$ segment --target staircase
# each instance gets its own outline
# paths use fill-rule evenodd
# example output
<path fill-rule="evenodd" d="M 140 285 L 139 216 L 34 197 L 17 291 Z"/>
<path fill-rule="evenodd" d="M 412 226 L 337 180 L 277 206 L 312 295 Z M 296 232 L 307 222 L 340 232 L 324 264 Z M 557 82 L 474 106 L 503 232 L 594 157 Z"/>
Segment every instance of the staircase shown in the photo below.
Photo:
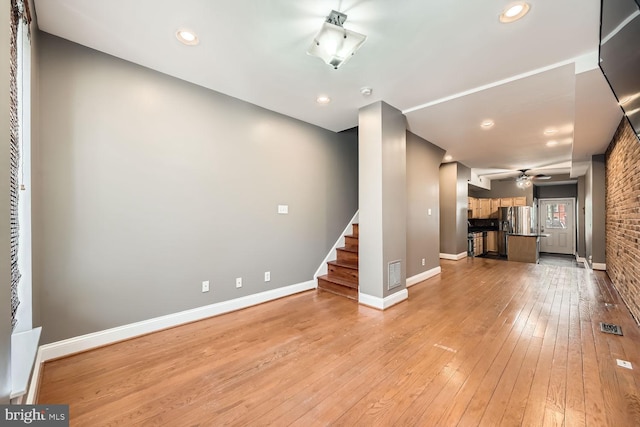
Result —
<path fill-rule="evenodd" d="M 318 277 L 318 289 L 346 297 L 358 301 L 358 224 L 352 224 L 352 235 L 345 235 L 345 246 L 337 249 L 337 260 L 327 262 L 328 270 L 328 274 Z"/>

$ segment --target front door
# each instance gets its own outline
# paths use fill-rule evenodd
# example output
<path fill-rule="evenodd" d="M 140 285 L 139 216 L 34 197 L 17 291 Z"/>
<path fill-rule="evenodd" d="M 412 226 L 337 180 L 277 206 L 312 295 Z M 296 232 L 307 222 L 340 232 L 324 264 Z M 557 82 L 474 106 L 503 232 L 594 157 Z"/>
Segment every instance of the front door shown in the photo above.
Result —
<path fill-rule="evenodd" d="M 563 254 L 575 254 L 575 239 L 576 233 L 574 199 L 541 199 L 539 202 L 539 219 L 540 233 L 549 235 L 540 239 L 540 252 Z"/>

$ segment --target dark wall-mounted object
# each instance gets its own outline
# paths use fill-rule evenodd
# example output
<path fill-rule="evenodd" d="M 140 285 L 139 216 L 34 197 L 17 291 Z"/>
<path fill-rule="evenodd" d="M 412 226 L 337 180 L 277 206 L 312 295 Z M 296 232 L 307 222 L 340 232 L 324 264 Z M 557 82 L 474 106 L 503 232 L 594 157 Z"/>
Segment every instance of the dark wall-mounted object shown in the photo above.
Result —
<path fill-rule="evenodd" d="M 601 13 L 600 44 L 600 67 L 627 117 L 637 136 L 640 134 L 640 0 L 602 0 Z"/>

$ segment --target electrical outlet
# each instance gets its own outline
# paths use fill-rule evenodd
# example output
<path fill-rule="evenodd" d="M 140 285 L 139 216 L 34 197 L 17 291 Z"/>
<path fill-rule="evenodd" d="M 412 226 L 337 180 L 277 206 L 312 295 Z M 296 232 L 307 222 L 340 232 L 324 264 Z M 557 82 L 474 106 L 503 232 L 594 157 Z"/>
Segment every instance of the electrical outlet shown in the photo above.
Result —
<path fill-rule="evenodd" d="M 236 288 L 241 288 L 242 286 L 242 278 L 236 278 Z"/>
<path fill-rule="evenodd" d="M 425 267 L 425 258 L 422 258 L 421 262 L 423 267 L 424 265 Z"/>
<path fill-rule="evenodd" d="M 264 273 L 264 280 L 265 282 L 269 282 L 270 280 L 270 272 L 268 271 Z"/>
<path fill-rule="evenodd" d="M 203 281 L 202 284 L 202 292 L 209 292 L 210 288 L 210 282 L 208 281 Z"/>

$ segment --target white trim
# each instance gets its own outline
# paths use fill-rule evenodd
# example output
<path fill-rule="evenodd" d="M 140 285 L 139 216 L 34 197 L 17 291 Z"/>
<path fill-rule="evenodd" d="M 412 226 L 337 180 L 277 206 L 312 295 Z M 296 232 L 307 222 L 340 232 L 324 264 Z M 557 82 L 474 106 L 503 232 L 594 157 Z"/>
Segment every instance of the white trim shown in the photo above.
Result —
<path fill-rule="evenodd" d="M 37 328 L 12 334 L 11 339 L 11 375 L 12 387 L 10 397 L 12 399 L 22 396 L 27 393 L 30 375 L 31 375 L 36 357 L 42 328 Z"/>
<path fill-rule="evenodd" d="M 460 260 L 467 257 L 467 252 L 463 252 L 458 254 L 452 254 L 440 253 L 438 258 L 442 259 L 455 260 L 455 261 Z"/>
<path fill-rule="evenodd" d="M 575 73 L 576 63 L 579 62 L 584 61 L 584 57 L 594 54 L 591 53 L 569 59 L 510 77 L 477 87 L 432 101 L 412 107 L 402 110 L 402 114 L 406 115 L 415 111 L 419 110 L 462 97 L 506 84 L 515 81 L 532 76 L 571 64 L 574 64 L 574 71 Z"/>
<path fill-rule="evenodd" d="M 593 269 L 596 270 L 606 271 L 606 263 L 593 263 L 592 266 Z"/>
<path fill-rule="evenodd" d="M 602 38 L 601 45 L 605 44 L 613 37 L 618 33 L 636 17 L 640 14 L 640 11 L 637 10 L 620 23 L 617 27 L 604 37 Z"/>
<path fill-rule="evenodd" d="M 315 281 L 319 276 L 327 274 L 328 270 L 327 263 L 329 261 L 337 258 L 337 253 L 336 249 L 345 245 L 345 240 L 344 235 L 351 234 L 349 230 L 353 223 L 357 223 L 359 216 L 359 209 L 354 215 L 347 225 L 338 239 L 330 250 L 327 255 L 318 268 L 313 277 Z"/>
<path fill-rule="evenodd" d="M 405 300 L 408 298 L 408 292 L 406 288 L 387 296 L 385 299 L 370 295 L 359 292 L 358 296 L 358 300 L 359 304 L 365 305 L 371 307 L 382 310 L 384 310 Z"/>
<path fill-rule="evenodd" d="M 582 257 L 580 257 L 576 252 L 576 261 L 577 263 L 581 263 L 583 264 L 585 269 L 591 271 L 591 269 L 586 258 Z"/>
<path fill-rule="evenodd" d="M 117 327 L 72 338 L 40 346 L 37 353 L 35 366 L 28 392 L 27 404 L 33 404 L 38 386 L 40 366 L 43 362 L 53 359 L 103 346 L 172 327 L 250 307 L 256 305 L 316 288 L 316 280 L 308 281 L 238 298 L 150 319 Z"/>
<path fill-rule="evenodd" d="M 418 274 L 406 279 L 406 287 L 410 287 L 437 275 L 441 273 L 441 267 L 439 266 L 423 272 Z"/>

